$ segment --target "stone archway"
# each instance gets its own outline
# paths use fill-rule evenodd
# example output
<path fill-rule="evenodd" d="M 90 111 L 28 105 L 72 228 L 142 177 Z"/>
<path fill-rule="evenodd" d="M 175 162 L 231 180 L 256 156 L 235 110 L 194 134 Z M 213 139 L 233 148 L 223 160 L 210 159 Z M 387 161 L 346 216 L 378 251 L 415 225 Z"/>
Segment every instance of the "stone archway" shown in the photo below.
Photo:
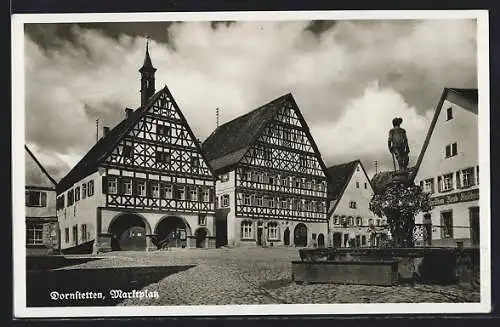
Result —
<path fill-rule="evenodd" d="M 284 244 L 285 246 L 289 246 L 290 244 L 290 229 L 287 227 L 284 232 L 284 238 L 283 236 Z"/>
<path fill-rule="evenodd" d="M 324 248 L 325 246 L 325 238 L 323 234 L 321 233 L 318 235 L 317 242 L 319 248 Z"/>
<path fill-rule="evenodd" d="M 196 248 L 205 248 L 207 247 L 207 243 L 208 231 L 206 228 L 198 228 L 195 232 L 194 234 L 195 238 L 195 242 Z"/>
<path fill-rule="evenodd" d="M 294 230 L 294 245 L 298 247 L 306 247 L 307 245 L 307 228 L 305 224 L 301 223 L 298 223 Z"/>
<path fill-rule="evenodd" d="M 155 244 L 158 248 L 179 247 L 183 248 L 187 246 L 187 237 L 191 235 L 191 230 L 187 222 L 183 218 L 176 216 L 166 216 L 160 220 L 157 224 L 155 228 L 155 236 L 156 234 Z"/>
<path fill-rule="evenodd" d="M 148 223 L 142 216 L 136 214 L 129 213 L 125 214 L 121 214 L 114 218 L 110 224 L 108 232 L 112 235 L 111 240 L 111 247 L 112 251 L 139 251 L 147 249 L 147 241 L 146 236 L 151 233 L 151 229 Z"/>

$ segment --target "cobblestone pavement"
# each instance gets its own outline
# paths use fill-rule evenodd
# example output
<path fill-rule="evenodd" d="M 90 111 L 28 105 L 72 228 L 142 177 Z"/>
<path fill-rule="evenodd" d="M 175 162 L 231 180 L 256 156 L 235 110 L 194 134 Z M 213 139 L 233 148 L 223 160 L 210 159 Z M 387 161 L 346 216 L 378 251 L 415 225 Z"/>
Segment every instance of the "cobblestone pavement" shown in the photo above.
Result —
<path fill-rule="evenodd" d="M 102 255 L 103 259 L 69 267 L 62 269 L 152 266 L 196 265 L 191 268 L 168 276 L 142 289 L 159 292 L 160 298 L 138 299 L 127 299 L 118 305 L 212 305 L 235 304 L 278 304 L 301 303 L 388 303 L 429 302 L 433 303 L 452 302 L 480 302 L 479 291 L 455 285 L 450 286 L 420 285 L 411 286 L 405 285 L 386 287 L 350 285 L 317 284 L 297 285 L 291 281 L 291 261 L 299 259 L 297 249 L 291 248 L 243 249 L 174 249 L 169 251 L 143 252 L 113 252 Z"/>

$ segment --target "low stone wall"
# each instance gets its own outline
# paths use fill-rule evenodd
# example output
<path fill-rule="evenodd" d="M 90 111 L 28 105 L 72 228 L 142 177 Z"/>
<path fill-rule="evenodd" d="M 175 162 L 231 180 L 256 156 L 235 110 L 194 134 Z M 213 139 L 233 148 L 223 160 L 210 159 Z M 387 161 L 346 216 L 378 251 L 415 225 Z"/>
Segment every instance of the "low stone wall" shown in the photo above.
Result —
<path fill-rule="evenodd" d="M 398 260 L 383 260 L 373 261 L 366 260 L 362 261 L 324 261 L 320 262 L 300 261 L 292 261 L 292 280 L 299 284 L 304 283 L 323 283 L 352 284 L 369 285 L 390 286 L 398 284 Z"/>
<path fill-rule="evenodd" d="M 326 262 L 356 262 L 377 261 L 382 262 L 390 260 L 397 260 L 398 264 L 398 272 L 399 280 L 409 280 L 426 283 L 448 284 L 461 283 L 477 283 L 479 276 L 479 248 L 449 248 L 429 247 L 427 248 L 338 248 L 316 249 L 300 249 L 299 254 L 302 261 L 315 263 Z"/>

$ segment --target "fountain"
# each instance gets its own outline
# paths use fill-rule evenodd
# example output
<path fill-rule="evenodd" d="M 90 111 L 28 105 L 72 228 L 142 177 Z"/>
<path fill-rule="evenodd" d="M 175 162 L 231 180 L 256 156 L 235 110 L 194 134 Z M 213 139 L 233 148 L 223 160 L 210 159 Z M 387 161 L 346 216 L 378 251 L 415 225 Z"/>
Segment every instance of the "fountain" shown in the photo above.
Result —
<path fill-rule="evenodd" d="M 470 278 L 471 264 L 478 271 L 478 251 L 471 249 L 465 250 L 461 247 L 455 248 L 415 247 L 415 215 L 431 210 L 428 194 L 423 192 L 414 182 L 416 171 L 407 168 L 409 151 L 406 131 L 400 127 L 402 118 L 393 118 L 394 128 L 390 130 L 388 144 L 393 159 L 394 171 L 379 172 L 372 180 L 374 192 L 369 208 L 377 216 L 386 218 L 391 237 L 387 246 L 376 248 L 346 248 L 304 249 L 298 250 L 301 260 L 292 262 L 292 277 L 296 283 L 310 282 L 379 285 L 391 286 L 402 282 L 433 282 L 443 284 L 451 284 L 464 279 Z M 467 267 L 462 266 L 465 261 Z M 462 275 L 459 271 L 466 271 Z"/>

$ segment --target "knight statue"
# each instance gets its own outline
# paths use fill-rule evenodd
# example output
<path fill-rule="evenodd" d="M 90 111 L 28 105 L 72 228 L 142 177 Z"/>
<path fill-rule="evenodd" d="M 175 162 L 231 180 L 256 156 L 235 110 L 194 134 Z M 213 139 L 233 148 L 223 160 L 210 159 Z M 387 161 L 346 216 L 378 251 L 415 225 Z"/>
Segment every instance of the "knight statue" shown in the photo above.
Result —
<path fill-rule="evenodd" d="M 398 170 L 402 171 L 406 171 L 408 166 L 410 149 L 409 151 L 408 141 L 405 129 L 401 128 L 400 126 L 403 120 L 402 118 L 395 118 L 392 120 L 393 128 L 389 131 L 388 144 L 388 148 L 392 155 L 393 159 L 394 168 L 396 171 L 396 165 L 395 160 L 398 164 Z"/>

